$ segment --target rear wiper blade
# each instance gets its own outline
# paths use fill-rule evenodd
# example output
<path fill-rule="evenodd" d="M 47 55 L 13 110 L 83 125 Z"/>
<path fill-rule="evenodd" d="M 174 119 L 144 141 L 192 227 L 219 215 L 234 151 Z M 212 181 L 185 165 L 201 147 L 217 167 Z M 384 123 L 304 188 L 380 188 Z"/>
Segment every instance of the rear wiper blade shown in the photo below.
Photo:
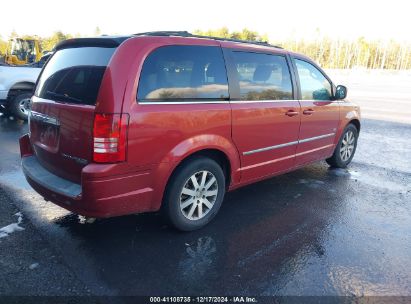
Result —
<path fill-rule="evenodd" d="M 48 94 L 56 98 L 61 98 L 67 101 L 72 101 L 78 103 L 83 103 L 83 101 L 79 99 L 63 94 L 53 92 L 49 91 L 47 91 L 46 94 Z"/>

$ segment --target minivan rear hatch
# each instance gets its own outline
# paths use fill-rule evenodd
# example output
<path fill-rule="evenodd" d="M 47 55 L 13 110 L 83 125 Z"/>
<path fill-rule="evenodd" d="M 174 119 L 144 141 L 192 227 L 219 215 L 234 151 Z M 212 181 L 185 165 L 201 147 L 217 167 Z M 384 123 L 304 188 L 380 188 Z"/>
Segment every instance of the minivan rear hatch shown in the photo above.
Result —
<path fill-rule="evenodd" d="M 98 98 L 100 86 L 108 64 L 119 43 L 108 43 L 102 39 L 77 39 L 65 42 L 56 48 L 56 51 L 45 66 L 39 77 L 34 95 L 32 99 L 32 106 L 29 118 L 30 140 L 37 158 L 41 165 L 54 174 L 77 183 L 81 182 L 81 171 L 83 167 L 92 161 L 92 138 L 95 107 Z"/>

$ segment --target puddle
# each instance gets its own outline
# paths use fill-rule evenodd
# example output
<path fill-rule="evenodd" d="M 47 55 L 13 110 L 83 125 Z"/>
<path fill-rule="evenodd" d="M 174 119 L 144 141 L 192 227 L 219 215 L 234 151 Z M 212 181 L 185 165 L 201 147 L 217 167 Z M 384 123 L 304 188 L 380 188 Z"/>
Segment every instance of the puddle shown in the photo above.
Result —
<path fill-rule="evenodd" d="M 181 269 L 182 273 L 182 279 L 191 281 L 192 280 L 199 280 L 210 271 L 210 268 L 215 268 L 214 261 L 216 256 L 217 250 L 215 241 L 210 237 L 200 237 L 195 243 L 191 244 L 186 243 L 185 246 L 186 246 L 184 255 L 179 264 L 179 268 Z"/>

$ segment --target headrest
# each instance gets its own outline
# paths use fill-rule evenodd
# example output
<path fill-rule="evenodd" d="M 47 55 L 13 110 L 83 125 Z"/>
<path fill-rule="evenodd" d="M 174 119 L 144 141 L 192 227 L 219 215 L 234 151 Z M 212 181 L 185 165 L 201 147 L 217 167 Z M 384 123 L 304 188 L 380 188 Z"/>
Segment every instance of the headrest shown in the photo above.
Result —
<path fill-rule="evenodd" d="M 266 81 L 270 78 L 272 71 L 272 67 L 268 65 L 260 65 L 255 69 L 253 77 L 253 81 Z"/>
<path fill-rule="evenodd" d="M 215 83 L 226 83 L 226 77 L 224 71 L 222 71 L 221 67 L 220 67 L 216 64 L 210 63 L 207 68 L 206 75 L 208 77 L 213 77 Z"/>
<path fill-rule="evenodd" d="M 214 63 L 213 65 L 212 63 L 208 65 L 206 73 L 207 77 L 216 77 L 216 76 L 218 72 L 218 68 Z"/>

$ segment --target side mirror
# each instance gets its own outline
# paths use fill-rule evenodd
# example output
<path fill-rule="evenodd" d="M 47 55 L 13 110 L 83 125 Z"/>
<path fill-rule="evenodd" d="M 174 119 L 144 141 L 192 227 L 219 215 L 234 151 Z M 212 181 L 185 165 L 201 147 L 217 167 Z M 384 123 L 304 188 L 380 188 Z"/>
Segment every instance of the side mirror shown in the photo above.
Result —
<path fill-rule="evenodd" d="M 335 95 L 334 94 L 335 100 L 341 100 L 346 98 L 347 94 L 347 87 L 346 87 L 342 85 L 338 85 L 336 88 Z"/>

